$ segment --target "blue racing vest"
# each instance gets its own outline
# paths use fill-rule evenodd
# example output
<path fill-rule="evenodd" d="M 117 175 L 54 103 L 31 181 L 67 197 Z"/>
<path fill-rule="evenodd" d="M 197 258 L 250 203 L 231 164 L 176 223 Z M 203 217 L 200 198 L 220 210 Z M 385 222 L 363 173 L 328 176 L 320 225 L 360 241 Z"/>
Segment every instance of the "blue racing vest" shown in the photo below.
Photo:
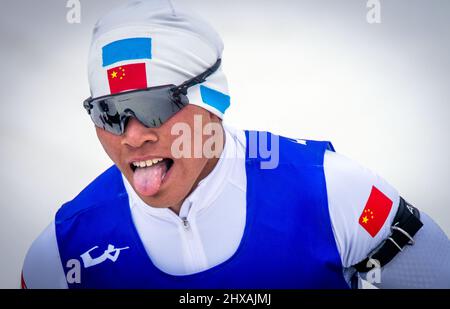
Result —
<path fill-rule="evenodd" d="M 344 279 L 340 257 L 337 249 L 329 215 L 323 164 L 325 149 L 334 150 L 329 142 L 308 141 L 304 144 L 288 138 L 279 137 L 279 165 L 273 169 L 261 169 L 261 162 L 265 160 L 258 154 L 253 157 L 246 153 L 247 203 L 246 223 L 242 239 L 236 252 L 226 261 L 205 271 L 190 275 L 176 276 L 165 273 L 154 265 L 148 255 L 133 223 L 128 197 L 119 170 L 114 166 L 108 169 L 83 190 L 75 199 L 63 205 L 56 214 L 55 223 L 57 240 L 62 264 L 67 277 L 74 276 L 74 259 L 78 264 L 78 280 L 68 280 L 68 288 L 106 288 L 183 289 L 216 288 L 220 289 L 277 288 L 349 288 Z M 249 145 L 249 132 L 246 131 L 247 145 Z"/>

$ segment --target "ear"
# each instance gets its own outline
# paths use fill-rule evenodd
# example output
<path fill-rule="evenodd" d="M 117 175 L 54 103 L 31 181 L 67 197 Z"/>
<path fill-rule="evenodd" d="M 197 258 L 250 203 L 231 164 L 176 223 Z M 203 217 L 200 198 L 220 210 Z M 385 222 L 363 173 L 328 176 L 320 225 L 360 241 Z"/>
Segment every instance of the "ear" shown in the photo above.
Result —
<path fill-rule="evenodd" d="M 209 111 L 208 111 L 211 121 L 221 123 L 222 121 L 222 119 L 220 117 L 213 113 Z"/>

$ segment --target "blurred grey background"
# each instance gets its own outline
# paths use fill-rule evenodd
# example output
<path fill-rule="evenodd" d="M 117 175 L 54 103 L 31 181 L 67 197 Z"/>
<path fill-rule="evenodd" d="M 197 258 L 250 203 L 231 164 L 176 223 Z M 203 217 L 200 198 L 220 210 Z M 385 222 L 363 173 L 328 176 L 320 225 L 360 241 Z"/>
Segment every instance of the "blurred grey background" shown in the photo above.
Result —
<path fill-rule="evenodd" d="M 229 81 L 232 104 L 225 119 L 229 124 L 244 128 L 263 129 L 294 137 L 331 140 L 337 150 L 375 171 L 393 184 L 407 200 L 428 213 L 450 234 L 450 165 L 449 161 L 450 137 L 450 0 L 381 0 L 381 24 L 369 24 L 366 20 L 367 0 L 311 0 L 307 1 L 231 0 L 184 0 L 211 22 L 222 36 L 225 44 L 223 65 Z M 89 96 L 86 67 L 91 31 L 96 20 L 111 8 L 126 0 L 81 0 L 81 24 L 69 24 L 66 20 L 66 0 L 1 0 L 0 13 L 0 133 L 1 139 L 0 288 L 18 288 L 22 261 L 31 242 L 52 219 L 56 211 L 64 201 L 70 200 L 96 176 L 111 164 L 96 138 L 93 126 L 82 108 L 82 100 Z"/>

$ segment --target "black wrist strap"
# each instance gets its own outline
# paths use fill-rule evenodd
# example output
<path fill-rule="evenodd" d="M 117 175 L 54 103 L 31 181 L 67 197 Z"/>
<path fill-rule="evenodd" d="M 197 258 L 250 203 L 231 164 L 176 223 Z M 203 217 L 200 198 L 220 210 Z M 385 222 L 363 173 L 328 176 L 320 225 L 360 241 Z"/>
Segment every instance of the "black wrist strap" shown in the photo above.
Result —
<path fill-rule="evenodd" d="M 373 268 L 372 263 L 367 263 L 372 259 L 379 263 L 379 267 L 382 267 L 388 263 L 407 245 L 413 245 L 414 241 L 413 237 L 424 224 L 420 221 L 420 213 L 418 209 L 408 203 L 401 196 L 398 210 L 391 227 L 391 234 L 382 244 L 377 250 L 364 260 L 353 266 L 359 272 L 367 272 Z"/>

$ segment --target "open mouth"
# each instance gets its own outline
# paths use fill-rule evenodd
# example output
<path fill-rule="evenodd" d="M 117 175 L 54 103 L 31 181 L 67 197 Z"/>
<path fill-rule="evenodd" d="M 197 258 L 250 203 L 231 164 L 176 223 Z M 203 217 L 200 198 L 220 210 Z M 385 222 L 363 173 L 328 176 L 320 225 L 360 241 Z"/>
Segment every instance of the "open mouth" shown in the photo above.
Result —
<path fill-rule="evenodd" d="M 174 163 L 173 159 L 167 158 L 154 158 L 143 161 L 134 161 L 129 165 L 133 172 L 133 181 L 134 187 L 141 195 L 146 196 L 152 196 L 156 194 L 159 190 L 161 186 L 165 181 L 165 179 Z"/>
<path fill-rule="evenodd" d="M 134 173 L 138 168 L 144 168 L 155 167 L 160 164 L 165 166 L 165 174 L 167 174 L 167 173 L 172 166 L 174 162 L 171 158 L 154 158 L 156 159 L 151 159 L 144 161 L 137 161 L 130 163 L 130 167 Z"/>

